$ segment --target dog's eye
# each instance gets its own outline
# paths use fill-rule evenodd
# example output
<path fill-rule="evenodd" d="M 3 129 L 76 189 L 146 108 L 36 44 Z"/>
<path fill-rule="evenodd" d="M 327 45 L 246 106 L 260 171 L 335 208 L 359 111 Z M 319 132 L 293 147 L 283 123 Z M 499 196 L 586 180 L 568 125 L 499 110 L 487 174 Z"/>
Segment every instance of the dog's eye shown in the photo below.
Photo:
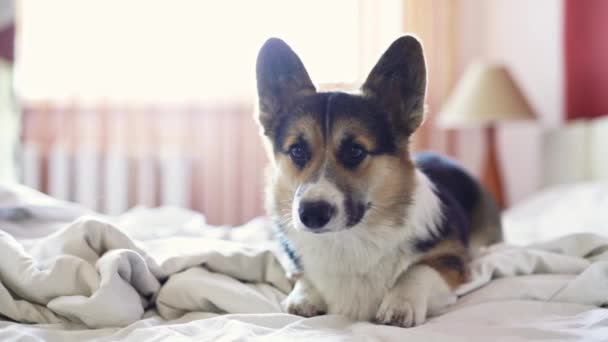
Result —
<path fill-rule="evenodd" d="M 292 145 L 289 149 L 289 154 L 293 162 L 300 168 L 302 168 L 310 158 L 310 154 L 306 145 L 301 143 L 299 143 Z"/>
<path fill-rule="evenodd" d="M 351 143 L 353 144 L 348 144 L 342 148 L 342 150 L 340 154 L 340 158 L 342 162 L 345 166 L 349 168 L 353 168 L 357 166 L 366 156 L 367 152 L 364 147 L 355 143 Z"/>
<path fill-rule="evenodd" d="M 352 145 L 350 149 L 350 158 L 354 160 L 356 160 L 360 158 L 364 155 L 365 151 L 364 150 L 361 146 L 356 145 Z"/>

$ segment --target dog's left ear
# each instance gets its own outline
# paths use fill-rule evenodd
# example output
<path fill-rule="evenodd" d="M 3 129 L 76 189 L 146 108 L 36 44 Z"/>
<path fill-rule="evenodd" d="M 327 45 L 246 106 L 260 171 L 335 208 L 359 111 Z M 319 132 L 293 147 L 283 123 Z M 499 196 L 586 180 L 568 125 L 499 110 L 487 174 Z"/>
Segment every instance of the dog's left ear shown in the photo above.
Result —
<path fill-rule="evenodd" d="M 409 136 L 419 127 L 423 120 L 426 85 L 426 69 L 422 45 L 417 39 L 411 36 L 403 36 L 393 42 L 377 63 L 362 86 L 363 95 L 377 101 L 390 115 L 391 122 L 396 132 Z"/>

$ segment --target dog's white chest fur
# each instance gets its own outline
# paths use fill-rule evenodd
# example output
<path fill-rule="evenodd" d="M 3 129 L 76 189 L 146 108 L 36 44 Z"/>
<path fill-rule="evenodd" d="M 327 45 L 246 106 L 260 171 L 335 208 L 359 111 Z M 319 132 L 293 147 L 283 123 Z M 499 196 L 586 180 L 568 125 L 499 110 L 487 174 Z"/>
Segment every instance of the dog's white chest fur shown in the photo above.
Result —
<path fill-rule="evenodd" d="M 398 250 L 377 260 L 375 264 L 368 263 L 356 258 L 349 258 L 336 251 L 327 250 L 323 253 L 318 253 L 312 257 L 308 257 L 303 260 L 306 276 L 320 293 L 328 307 L 328 312 L 334 314 L 341 314 L 359 320 L 368 320 L 374 317 L 382 300 L 388 291 L 394 284 L 399 274 L 406 270 L 409 264 L 406 260 L 412 259 Z M 353 270 L 358 265 L 362 269 Z"/>

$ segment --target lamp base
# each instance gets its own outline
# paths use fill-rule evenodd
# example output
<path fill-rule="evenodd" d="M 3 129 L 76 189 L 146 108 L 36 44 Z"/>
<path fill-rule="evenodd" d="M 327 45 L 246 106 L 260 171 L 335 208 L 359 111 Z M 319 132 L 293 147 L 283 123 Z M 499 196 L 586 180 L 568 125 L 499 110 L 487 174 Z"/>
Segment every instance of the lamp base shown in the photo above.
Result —
<path fill-rule="evenodd" d="M 491 124 L 485 130 L 487 146 L 487 149 L 482 171 L 482 182 L 486 189 L 488 191 L 493 195 L 500 209 L 505 209 L 505 200 L 503 192 L 503 186 L 498 159 L 496 131 L 496 127 Z"/>

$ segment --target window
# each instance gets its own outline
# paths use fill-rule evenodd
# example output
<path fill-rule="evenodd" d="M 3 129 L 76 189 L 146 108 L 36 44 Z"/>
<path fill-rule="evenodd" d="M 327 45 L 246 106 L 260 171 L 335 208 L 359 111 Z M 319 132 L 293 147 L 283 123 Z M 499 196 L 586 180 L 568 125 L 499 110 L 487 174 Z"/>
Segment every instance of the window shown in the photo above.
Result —
<path fill-rule="evenodd" d="M 162 1 L 140 0 L 60 0 L 46 1 L 22 0 L 19 10 L 19 30 L 17 40 L 17 91 L 24 100 L 73 99 L 97 101 L 103 99 L 108 100 L 153 102 L 194 100 L 222 97 L 251 96 L 255 89 L 255 59 L 259 48 L 268 37 L 275 36 L 285 39 L 302 58 L 313 80 L 317 83 L 353 82 L 361 78 L 363 39 L 375 31 L 363 30 L 364 0 L 314 0 L 300 1 L 276 0 L 238 1 L 234 0 L 212 1 L 182 0 Z M 394 10 L 393 16 L 397 23 L 400 13 Z"/>

